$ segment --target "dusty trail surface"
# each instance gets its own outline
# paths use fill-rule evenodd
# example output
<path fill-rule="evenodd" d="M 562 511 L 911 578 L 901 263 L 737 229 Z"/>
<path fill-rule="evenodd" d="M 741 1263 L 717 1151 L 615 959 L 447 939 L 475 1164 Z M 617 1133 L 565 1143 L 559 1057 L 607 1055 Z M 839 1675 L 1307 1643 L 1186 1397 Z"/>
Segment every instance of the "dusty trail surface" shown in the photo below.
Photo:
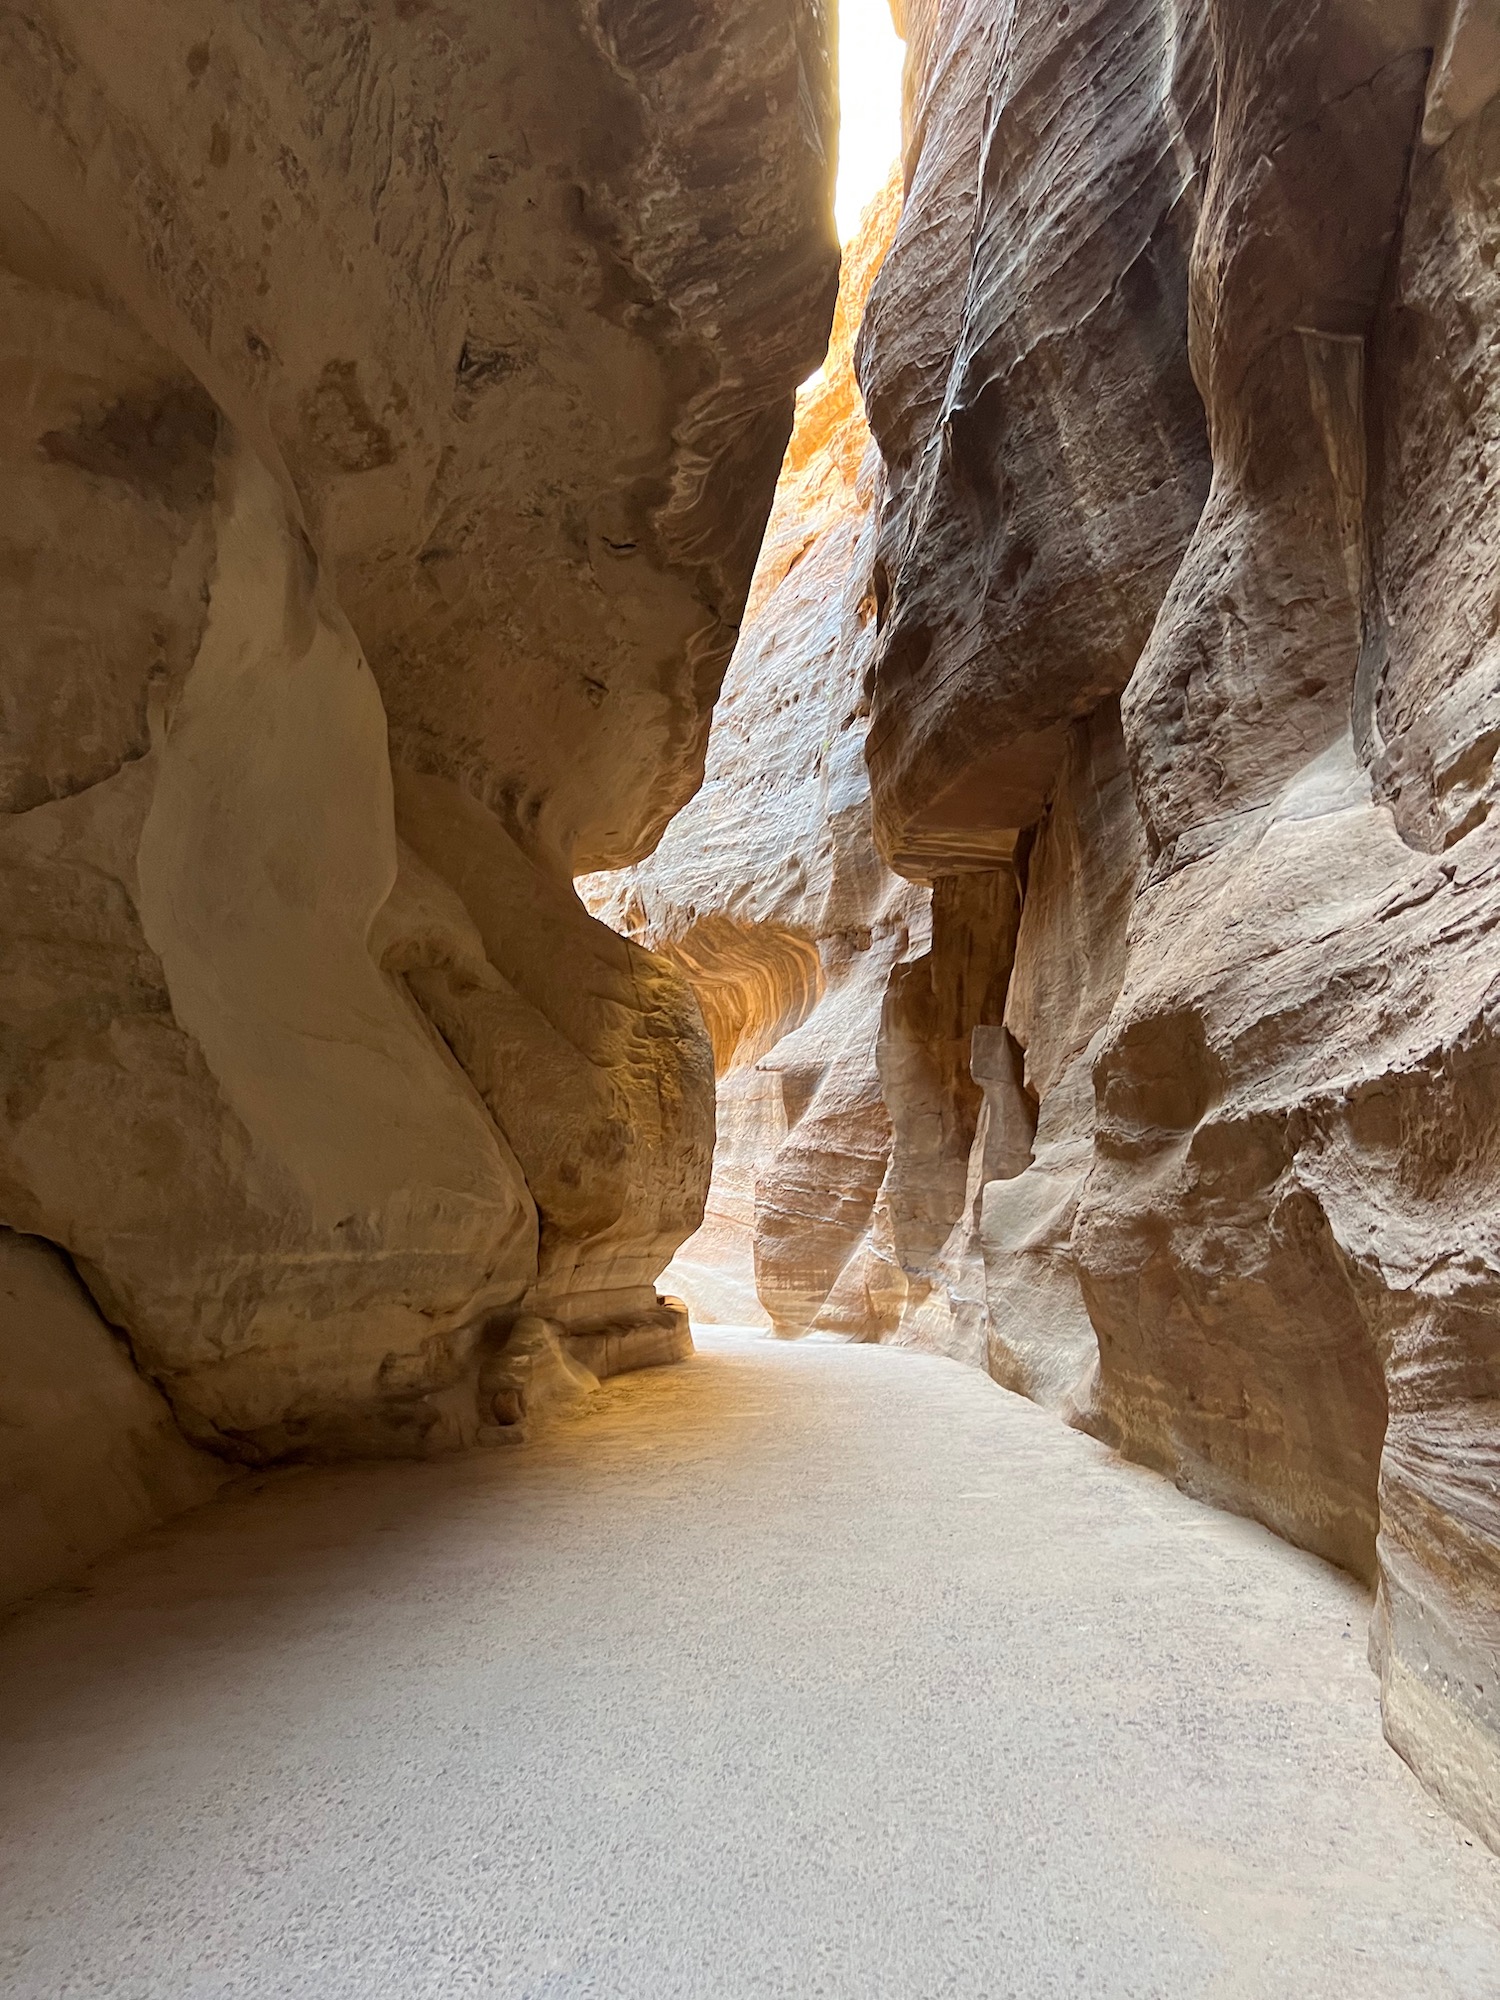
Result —
<path fill-rule="evenodd" d="M 1258 1529 L 1202 1508 L 954 1363 L 894 1351 L 705 1337 L 695 1362 L 610 1383 L 593 1414 L 529 1448 L 451 1461 L 279 1474 L 181 1521 L 100 1568 L 87 1591 L 41 1602 L 0 1630 L 0 1989 L 17 2000 L 100 1994 L 135 2000 L 449 2000 L 466 1995 L 611 2000 L 911 2000 L 1118 1996 L 1492 2000 L 1500 1990 L 1500 1866 L 1437 1812 L 1381 1740 L 1359 1591 Z"/>

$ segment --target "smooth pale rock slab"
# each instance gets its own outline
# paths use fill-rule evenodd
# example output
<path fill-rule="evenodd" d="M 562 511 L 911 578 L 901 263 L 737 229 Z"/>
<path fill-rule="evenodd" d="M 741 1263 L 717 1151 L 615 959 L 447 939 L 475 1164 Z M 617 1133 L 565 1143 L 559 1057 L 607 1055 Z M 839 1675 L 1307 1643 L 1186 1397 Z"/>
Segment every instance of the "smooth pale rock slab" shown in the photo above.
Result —
<path fill-rule="evenodd" d="M 579 1362 L 601 1380 L 627 1371 L 678 1364 L 691 1358 L 695 1348 L 687 1308 L 680 1300 L 664 1297 L 654 1315 L 643 1315 L 631 1326 L 594 1332 L 572 1332 L 565 1336 L 568 1349 Z"/>

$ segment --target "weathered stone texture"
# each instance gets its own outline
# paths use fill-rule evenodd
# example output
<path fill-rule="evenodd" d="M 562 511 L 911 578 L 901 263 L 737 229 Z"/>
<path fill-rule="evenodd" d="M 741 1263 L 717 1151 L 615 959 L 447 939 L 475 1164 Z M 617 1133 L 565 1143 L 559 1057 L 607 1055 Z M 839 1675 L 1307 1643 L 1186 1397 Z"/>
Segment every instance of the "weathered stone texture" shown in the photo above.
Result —
<path fill-rule="evenodd" d="M 1491 6 L 1283 0 L 983 10 L 935 0 L 911 9 L 907 210 L 861 335 L 861 370 L 886 468 L 870 758 L 879 841 L 901 870 L 929 877 L 936 856 L 1014 854 L 1024 905 L 1003 1024 L 976 1037 L 972 1069 L 987 1103 L 970 1170 L 986 1274 L 984 1335 L 993 1372 L 1220 1503 L 1245 1511 L 1379 1585 L 1374 1634 L 1389 1735 L 1424 1777 L 1495 1843 L 1500 1837 L 1500 1253 L 1494 1132 L 1500 1107 L 1500 835 L 1495 818 L 1500 560 L 1492 503 L 1500 445 L 1495 272 L 1500 241 L 1500 32 Z"/>
<path fill-rule="evenodd" d="M 122 1339 L 102 1319 L 64 1258 L 50 1244 L 0 1229 L 0 1544 L 0 1607 L 41 1589 L 73 1581 L 93 1560 L 123 1537 L 211 1497 L 228 1476 L 227 1467 L 185 1442 L 162 1395 L 139 1374 Z"/>
<path fill-rule="evenodd" d="M 1093 715 L 1073 725 L 1053 797 L 1026 850 L 1024 898 L 1003 1030 L 994 1042 L 985 1087 L 997 1129 L 1007 1134 L 1002 1157 L 980 1171 L 980 1236 L 986 1272 L 987 1360 L 995 1379 L 1042 1402 L 1065 1408 L 1087 1392 L 1097 1348 L 1072 1245 L 1079 1202 L 1093 1159 L 1094 1116 L 1093 1063 L 1125 972 L 1127 924 L 1146 859 L 1115 701 L 1106 701 Z"/>
<path fill-rule="evenodd" d="M 702 1317 L 752 1323 L 767 1317 L 779 1333 L 948 1338 L 944 1248 L 965 1204 L 967 1162 L 981 1102 L 967 1065 L 973 1024 L 998 1019 L 1015 923 L 1011 877 L 990 871 L 928 887 L 902 882 L 876 856 L 863 752 L 869 701 L 864 681 L 874 635 L 870 569 L 877 469 L 853 372 L 852 347 L 862 305 L 900 214 L 895 180 L 872 208 L 848 254 L 827 365 L 803 392 L 741 638 L 711 732 L 705 786 L 645 864 L 583 884 L 592 908 L 682 968 L 697 993 L 714 1040 L 718 1070 L 718 1141 L 705 1225 L 667 1274 Z"/>
<path fill-rule="evenodd" d="M 1125 685 L 1192 528 L 1208 482 L 1202 419 L 1183 343 L 1187 258 L 1196 210 L 1194 170 L 1212 101 L 1206 34 L 1194 11 L 1155 0 L 1088 0 L 1067 10 L 1029 0 L 998 8 L 961 0 L 911 8 L 916 57 L 908 72 L 908 200 L 861 333 L 859 372 L 888 479 L 876 556 L 881 642 L 868 745 L 878 840 L 895 865 L 918 876 L 1007 859 L 1005 831 L 1034 821 L 1056 776 L 1071 722 Z"/>
<path fill-rule="evenodd" d="M 45 0 L 0 18 L 0 287 L 4 294 L 0 591 L 5 606 L 0 882 L 4 950 L 0 1222 L 59 1244 L 194 1440 L 231 1455 L 426 1448 L 476 1435 L 485 1348 L 521 1309 L 588 1339 L 656 1323 L 655 1275 L 700 1216 L 712 1138 L 710 1053 L 681 977 L 588 917 L 570 886 L 575 869 L 638 857 L 693 788 L 790 421 L 793 387 L 821 354 L 833 297 L 831 85 L 821 0 L 456 6 Z"/>

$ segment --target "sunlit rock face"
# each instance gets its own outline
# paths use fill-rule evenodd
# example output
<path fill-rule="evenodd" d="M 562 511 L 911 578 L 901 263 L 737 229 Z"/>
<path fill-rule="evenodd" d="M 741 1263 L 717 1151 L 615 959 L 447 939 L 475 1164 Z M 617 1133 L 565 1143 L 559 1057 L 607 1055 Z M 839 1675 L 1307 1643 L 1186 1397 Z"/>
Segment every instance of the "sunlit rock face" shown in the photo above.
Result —
<path fill-rule="evenodd" d="M 822 354 L 834 293 L 831 84 L 820 0 L 513 5 L 45 0 L 0 22 L 0 282 L 5 294 L 0 584 L 6 607 L 0 892 L 4 950 L 0 1222 L 59 1247 L 192 1440 L 232 1456 L 427 1448 L 476 1435 L 484 1349 L 520 1310 L 608 1345 L 637 1319 L 653 1325 L 656 1274 L 700 1218 L 712 1139 L 711 1055 L 681 975 L 588 917 L 570 886 L 576 869 L 640 857 L 693 788 L 791 418 L 792 389 Z"/>
<path fill-rule="evenodd" d="M 988 1126 L 972 1161 L 991 1370 L 1141 1459 L 1379 1584 L 1374 1639 L 1390 1738 L 1451 1805 L 1500 1845 L 1500 1000 L 1500 830 L 1497 826 L 1500 372 L 1494 339 L 1500 232 L 1500 40 L 1484 7 L 1247 0 L 983 10 L 931 0 L 910 10 L 908 205 L 861 334 L 860 370 L 887 477 L 879 527 L 870 759 L 879 843 L 903 873 L 930 875 L 935 855 L 1014 853 L 1022 910 L 1003 1022 L 974 1040 Z"/>
<path fill-rule="evenodd" d="M 870 558 L 878 469 L 852 370 L 852 346 L 862 307 L 899 216 L 899 179 L 892 178 L 848 250 L 829 360 L 803 392 L 746 618 L 711 734 L 705 786 L 645 864 L 582 884 L 593 909 L 680 967 L 693 984 L 713 1038 L 718 1072 L 718 1147 L 705 1224 L 667 1274 L 701 1317 L 856 1338 L 954 1338 L 944 1250 L 966 1203 L 967 1161 L 983 1099 L 968 1070 L 969 1035 L 977 1020 L 998 1020 L 1015 924 L 1011 876 L 988 870 L 931 888 L 901 880 L 874 849 L 864 750 L 874 618 Z M 978 1355 L 983 1331 L 971 1324 L 966 1337 Z M 971 1254 L 971 1288 L 983 1288 Z"/>

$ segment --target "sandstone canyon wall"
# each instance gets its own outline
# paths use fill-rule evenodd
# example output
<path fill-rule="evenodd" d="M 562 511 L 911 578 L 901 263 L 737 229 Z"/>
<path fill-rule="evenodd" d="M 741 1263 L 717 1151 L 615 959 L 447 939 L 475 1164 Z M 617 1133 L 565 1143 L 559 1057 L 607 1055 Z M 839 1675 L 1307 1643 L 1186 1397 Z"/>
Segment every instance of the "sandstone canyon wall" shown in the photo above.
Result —
<path fill-rule="evenodd" d="M 0 285 L 5 292 L 1 920 L 3 935 L 1 1488 L 24 1589 L 213 1484 L 218 1462 L 458 1444 L 494 1421 L 491 1354 L 518 1313 L 564 1328 L 601 1364 L 669 1329 L 653 1280 L 700 1217 L 712 1139 L 710 1053 L 681 976 L 585 913 L 571 876 L 644 855 L 700 777 L 710 711 L 733 640 L 800 380 L 823 352 L 837 262 L 829 212 L 834 107 L 822 0 L 575 0 L 511 6 L 287 0 L 43 0 L 0 15 Z M 34 1524 L 64 1490 L 77 1520 L 46 1541 Z"/>
<path fill-rule="evenodd" d="M 1495 1143 L 1500 1015 L 1500 827 L 1494 806 L 1500 557 L 1492 494 L 1500 443 L 1495 261 L 1500 239 L 1500 28 L 1490 7 L 1217 0 L 975 12 L 940 0 L 914 10 L 907 212 L 864 321 L 861 374 L 886 473 L 870 757 L 878 841 L 900 870 L 1016 842 L 1025 902 L 1005 1018 L 1036 1120 L 1030 1163 L 985 1185 L 980 1207 L 992 1370 L 1184 1483 L 1378 1582 L 1374 1642 L 1391 1740 L 1472 1823 L 1500 1842 L 1500 1266 Z"/>
<path fill-rule="evenodd" d="M 645 863 L 579 883 L 595 913 L 680 967 L 696 991 L 716 1049 L 718 1138 L 705 1225 L 670 1268 L 669 1281 L 703 1319 L 772 1325 L 779 1333 L 954 1341 L 956 1224 L 963 1213 L 968 1160 L 983 1100 L 969 1073 L 969 1037 L 979 1021 L 999 1021 L 1018 905 L 1011 873 L 990 867 L 931 886 L 903 881 L 876 854 L 864 753 L 875 624 L 872 571 L 879 472 L 853 371 L 853 345 L 864 304 L 900 216 L 900 176 L 893 176 L 847 250 L 828 361 L 802 392 L 741 634 L 711 731 L 704 786 Z M 974 1256 L 968 1258 L 970 1359 L 984 1358 L 974 1309 L 983 1285 Z"/>
<path fill-rule="evenodd" d="M 793 453 L 701 796 L 611 908 L 689 972 L 715 1026 L 726 1147 L 701 1258 L 749 1262 L 775 1327 L 944 1345 L 1208 1499 L 1253 1516 L 1377 1586 L 1372 1641 L 1389 1737 L 1453 1808 L 1500 1845 L 1500 782 L 1500 541 L 1493 504 L 1500 464 L 1500 20 L 1486 0 L 1089 0 L 1071 6 L 911 0 L 903 209 L 857 334 L 857 369 L 875 452 L 852 471 L 860 419 L 850 403 L 836 449 L 810 425 L 807 445 L 841 466 L 836 506 Z M 984 970 L 957 1008 L 937 1003 L 943 918 L 973 898 L 956 960 Z"/>

